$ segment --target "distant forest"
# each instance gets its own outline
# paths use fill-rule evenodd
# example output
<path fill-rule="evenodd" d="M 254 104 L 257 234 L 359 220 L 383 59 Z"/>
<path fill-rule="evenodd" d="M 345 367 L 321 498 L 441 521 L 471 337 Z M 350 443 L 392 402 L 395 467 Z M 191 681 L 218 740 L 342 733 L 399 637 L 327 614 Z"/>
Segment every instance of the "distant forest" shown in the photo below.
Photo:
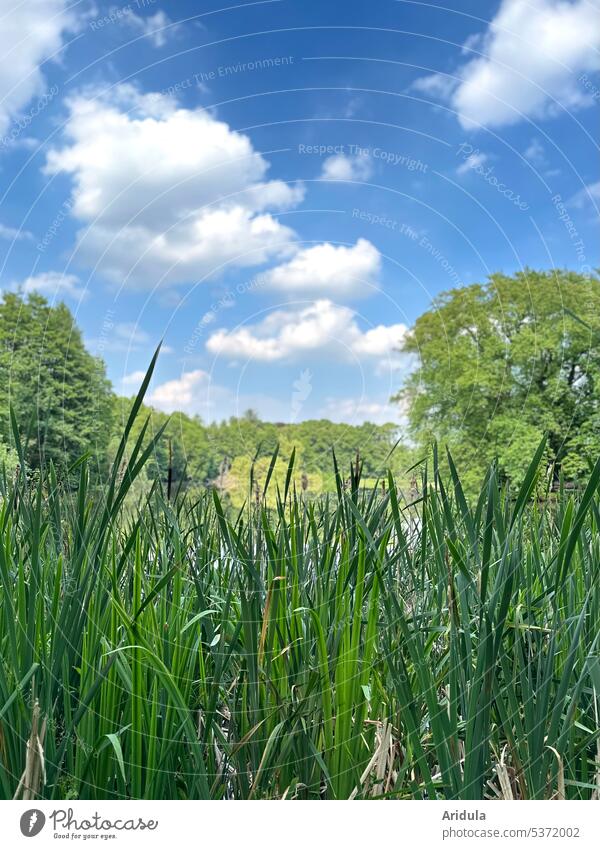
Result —
<path fill-rule="evenodd" d="M 546 437 L 544 465 L 553 483 L 582 480 L 600 451 L 600 280 L 572 272 L 526 270 L 510 276 L 495 273 L 485 282 L 440 293 L 406 336 L 402 349 L 418 363 L 396 395 L 408 418 L 402 434 L 396 424 L 355 426 L 320 420 L 291 424 L 263 423 L 254 412 L 211 425 L 179 412 L 169 417 L 148 407 L 138 419 L 132 436 L 146 441 L 165 424 L 163 437 L 136 483 L 138 496 L 157 481 L 187 490 L 214 485 L 236 505 L 251 496 L 249 481 L 258 495 L 276 448 L 279 452 L 273 483 L 284 481 L 290 458 L 294 455 L 293 485 L 310 497 L 335 488 L 333 451 L 343 477 L 354 460 L 362 464 L 363 485 L 370 488 L 389 467 L 401 489 L 415 489 L 413 466 L 438 442 L 438 463 L 447 464 L 446 447 L 461 471 L 466 492 L 476 492 L 486 468 L 494 461 L 501 479 L 519 484 L 542 437 Z M 17 465 L 13 431 L 18 427 L 30 472 L 49 462 L 63 475 L 85 453 L 93 458 L 99 483 L 113 459 L 132 401 L 114 394 L 102 362 L 88 353 L 71 313 L 65 305 L 50 306 L 42 296 L 10 292 L 0 302 L 0 464 L 9 470 Z"/>
<path fill-rule="evenodd" d="M 91 454 L 99 483 L 112 461 L 133 400 L 116 395 L 106 377 L 104 363 L 88 353 L 69 309 L 63 304 L 52 306 L 38 294 L 25 298 L 17 293 L 5 293 L 0 308 L 0 461 L 9 471 L 17 466 L 10 411 L 13 407 L 31 472 L 49 462 L 64 473 L 85 453 Z M 138 438 L 147 419 L 144 443 L 166 424 L 164 434 L 136 482 L 134 497 L 144 494 L 157 478 L 166 486 L 170 476 L 172 489 L 217 486 L 236 506 L 253 494 L 249 492 L 250 468 L 254 467 L 254 489 L 262 486 L 275 448 L 280 452 L 274 482 L 285 475 L 293 450 L 295 487 L 310 496 L 334 489 L 333 452 L 345 473 L 358 454 L 367 487 L 392 463 L 399 474 L 407 455 L 398 445 L 391 458 L 390 452 L 398 438 L 397 426 L 368 424 L 355 426 L 322 420 L 290 424 L 262 422 L 252 410 L 241 417 L 211 424 L 179 412 L 169 415 L 144 406 L 133 429 L 132 439 Z"/>

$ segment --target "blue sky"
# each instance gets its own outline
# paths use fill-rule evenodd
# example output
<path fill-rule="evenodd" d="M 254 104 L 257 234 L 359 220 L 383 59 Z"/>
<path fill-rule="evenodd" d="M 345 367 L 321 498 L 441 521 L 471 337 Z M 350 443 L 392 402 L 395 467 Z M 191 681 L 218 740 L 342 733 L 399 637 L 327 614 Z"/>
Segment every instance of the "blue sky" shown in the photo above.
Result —
<path fill-rule="evenodd" d="M 139 0 L 129 3 L 0 0 L 4 44 L 0 51 L 0 251 L 3 289 L 35 290 L 70 305 L 90 350 L 104 358 L 116 392 L 133 394 L 159 338 L 165 342 L 149 400 L 156 406 L 218 420 L 254 407 L 262 417 L 282 422 L 323 416 L 342 421 L 402 421 L 402 412 L 388 401 L 412 363 L 395 352 L 407 328 L 439 292 L 485 279 L 492 272 L 565 267 L 587 274 L 598 265 L 597 220 L 600 185 L 596 111 L 600 96 L 600 11 L 598 1 L 512 0 L 439 4 L 385 0 L 370 2 L 264 2 L 233 4 Z"/>

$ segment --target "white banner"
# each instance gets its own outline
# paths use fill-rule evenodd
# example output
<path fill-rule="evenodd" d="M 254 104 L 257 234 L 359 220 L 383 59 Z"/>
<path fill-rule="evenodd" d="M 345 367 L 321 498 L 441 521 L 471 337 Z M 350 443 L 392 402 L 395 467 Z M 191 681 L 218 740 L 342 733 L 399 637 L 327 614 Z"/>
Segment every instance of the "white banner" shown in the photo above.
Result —
<path fill-rule="evenodd" d="M 5 847 L 22 846 L 39 847 L 71 843 L 125 847 L 158 846 L 172 848 L 240 845 L 265 849 L 304 849 L 308 847 L 355 847 L 365 849 L 370 846 L 411 847 L 430 849 L 437 847 L 549 847 L 597 848 L 600 844 L 600 802 L 477 802 L 449 803 L 433 801 L 323 802 L 272 802 L 92 801 L 40 802 L 0 802 L 0 846 Z"/>

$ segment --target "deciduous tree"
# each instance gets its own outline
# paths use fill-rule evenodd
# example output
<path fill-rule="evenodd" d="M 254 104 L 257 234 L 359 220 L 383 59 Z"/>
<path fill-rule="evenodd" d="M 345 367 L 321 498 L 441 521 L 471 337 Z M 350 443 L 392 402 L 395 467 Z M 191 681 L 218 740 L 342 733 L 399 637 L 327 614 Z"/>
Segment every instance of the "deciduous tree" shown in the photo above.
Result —
<path fill-rule="evenodd" d="M 544 432 L 548 435 L 548 458 L 569 477 L 576 477 L 587 469 L 587 455 L 600 455 L 600 282 L 596 276 L 586 277 L 570 271 L 535 272 L 528 269 L 513 276 L 493 274 L 487 282 L 442 293 L 416 322 L 406 339 L 402 350 L 418 357 L 418 365 L 397 397 L 407 404 L 413 437 L 424 445 L 434 438 L 448 445 L 474 483 L 489 461 L 497 456 L 501 472 L 518 482 Z"/>

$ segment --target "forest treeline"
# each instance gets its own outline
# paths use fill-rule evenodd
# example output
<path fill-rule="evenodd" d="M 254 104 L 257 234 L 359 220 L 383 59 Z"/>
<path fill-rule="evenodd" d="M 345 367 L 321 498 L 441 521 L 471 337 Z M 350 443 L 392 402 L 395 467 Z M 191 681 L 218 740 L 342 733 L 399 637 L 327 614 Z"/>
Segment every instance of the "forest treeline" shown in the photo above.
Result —
<path fill-rule="evenodd" d="M 240 504 L 248 497 L 262 492 L 274 452 L 278 450 L 278 460 L 273 472 L 273 483 L 282 489 L 292 454 L 294 459 L 292 482 L 298 491 L 312 496 L 335 489 L 333 451 L 341 470 L 346 472 L 357 458 L 362 465 L 363 485 L 370 488 L 390 466 L 408 487 L 413 479 L 405 474 L 411 452 L 404 446 L 398 444 L 398 426 L 393 424 L 381 425 L 369 423 L 354 425 L 335 423 L 325 419 L 289 424 L 262 421 L 252 412 L 217 423 L 205 424 L 200 419 L 177 413 L 170 415 L 154 410 L 143 408 L 132 430 L 132 440 L 138 436 L 145 420 L 150 421 L 145 438 L 148 442 L 163 425 L 165 430 L 136 486 L 145 489 L 156 477 L 168 482 L 168 469 L 172 469 L 173 487 L 194 487 L 212 485 L 228 495 L 234 504 Z M 131 399 L 116 398 L 113 436 L 109 445 L 108 456 L 113 457 L 131 405 Z M 252 469 L 252 493 L 248 488 Z"/>
<path fill-rule="evenodd" d="M 107 378 L 104 363 L 86 350 L 79 330 L 68 308 L 63 303 L 53 307 L 41 296 L 6 292 L 0 305 L 0 463 L 13 470 L 18 463 L 9 408 L 15 411 L 28 465 L 32 471 L 49 462 L 64 472 L 86 453 L 90 455 L 98 482 L 102 481 L 113 459 L 133 400 L 115 394 Z M 150 407 L 143 407 L 131 433 L 134 441 L 148 420 L 144 441 L 148 443 L 162 426 L 165 431 L 136 482 L 135 494 L 146 492 L 157 478 L 166 486 L 170 475 L 172 488 L 198 488 L 213 484 L 230 496 L 234 503 L 241 503 L 247 496 L 251 465 L 256 488 L 264 481 L 272 454 L 278 446 L 280 462 L 275 475 L 275 482 L 294 451 L 294 484 L 310 496 L 333 488 L 332 448 L 345 470 L 359 452 L 366 484 L 383 473 L 390 462 L 390 452 L 398 438 L 397 426 L 367 423 L 357 426 L 323 420 L 286 424 L 261 421 L 251 410 L 243 416 L 209 424 L 180 412 L 168 415 Z M 399 474 L 405 464 L 405 452 L 397 448 L 392 461 Z"/>
<path fill-rule="evenodd" d="M 450 448 L 468 492 L 476 490 L 488 465 L 495 461 L 500 477 L 519 483 L 526 471 L 528 457 L 546 435 L 545 465 L 550 475 L 576 481 L 587 474 L 591 461 L 600 455 L 600 279 L 570 271 L 525 271 L 512 275 L 494 274 L 486 282 L 442 292 L 409 331 L 401 349 L 417 363 L 395 398 L 407 413 L 407 423 L 400 433 L 398 424 L 337 424 L 325 419 L 291 424 L 264 423 L 251 411 L 241 417 L 211 424 L 179 412 L 170 416 L 150 408 L 144 409 L 148 423 L 144 441 L 164 426 L 166 430 L 135 485 L 140 493 L 157 479 L 176 488 L 216 486 L 238 504 L 249 495 L 250 470 L 257 493 L 266 477 L 274 450 L 279 450 L 274 482 L 284 479 L 290 459 L 294 454 L 294 486 L 310 496 L 334 489 L 332 448 L 344 475 L 359 454 L 365 486 L 370 486 L 389 467 L 403 489 L 416 486 L 411 468 L 436 442 Z M 0 466 L 15 468 L 14 427 L 19 429 L 28 467 L 33 471 L 50 462 L 64 473 L 85 453 L 91 457 L 100 482 L 113 459 L 132 401 L 113 393 L 103 362 L 89 353 L 71 313 L 63 303 L 52 307 L 41 295 L 5 291 L 0 302 Z M 132 437 L 138 437 L 145 418 L 140 416 Z"/>

